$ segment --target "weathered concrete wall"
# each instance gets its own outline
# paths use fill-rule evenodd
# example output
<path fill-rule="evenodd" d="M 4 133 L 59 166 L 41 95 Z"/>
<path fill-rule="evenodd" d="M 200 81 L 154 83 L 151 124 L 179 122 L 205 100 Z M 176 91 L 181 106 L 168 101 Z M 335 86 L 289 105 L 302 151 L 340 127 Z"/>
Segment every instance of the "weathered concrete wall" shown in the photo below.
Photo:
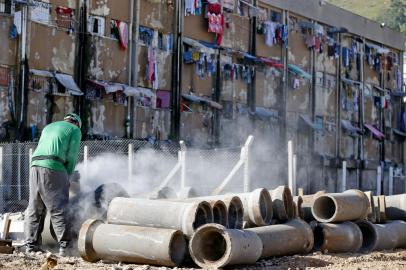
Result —
<path fill-rule="evenodd" d="M 8 15 L 0 14 L 0 52 L 1 50 L 0 57 L 0 64 L 4 65 L 13 66 L 15 65 L 16 61 L 17 47 L 17 43 L 16 41 L 9 38 L 9 32 L 11 27 L 13 23 L 13 17 L 12 17 Z"/>
<path fill-rule="evenodd" d="M 30 68 L 44 70 L 56 71 L 72 75 L 74 74 L 75 50 L 75 34 L 68 34 L 64 31 L 55 27 L 41 24 L 32 21 L 29 25 L 29 45 L 27 53 L 29 58 Z M 43 46 L 45 41 L 47 42 L 47 46 Z"/>

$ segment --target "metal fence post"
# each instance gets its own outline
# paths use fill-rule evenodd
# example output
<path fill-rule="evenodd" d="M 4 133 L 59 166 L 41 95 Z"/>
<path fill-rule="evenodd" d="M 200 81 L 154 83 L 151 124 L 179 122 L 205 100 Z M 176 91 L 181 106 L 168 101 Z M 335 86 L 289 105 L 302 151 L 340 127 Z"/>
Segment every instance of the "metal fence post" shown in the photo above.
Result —
<path fill-rule="evenodd" d="M 133 144 L 129 144 L 128 147 L 128 181 L 129 185 L 132 185 L 133 169 L 133 160 L 134 146 Z"/>
<path fill-rule="evenodd" d="M 84 147 L 84 157 L 83 161 L 84 165 L 84 171 L 83 182 L 87 182 L 88 178 L 88 147 L 86 144 Z"/>
<path fill-rule="evenodd" d="M 21 201 L 22 198 L 21 193 L 21 160 L 22 158 L 21 147 L 20 143 L 17 143 L 17 156 L 18 154 L 17 161 L 17 196 L 19 201 Z"/>
<path fill-rule="evenodd" d="M 3 156 L 3 147 L 0 147 L 0 211 L 3 212 L 5 207 L 4 202 L 4 188 L 5 190 L 4 179 L 3 177 L 4 175 Z"/>
<path fill-rule="evenodd" d="M 394 170 L 392 166 L 390 167 L 389 168 L 389 195 L 393 195 L 394 191 Z"/>
<path fill-rule="evenodd" d="M 180 150 L 178 153 L 178 160 L 180 164 L 181 176 L 180 174 L 181 180 L 181 188 L 185 188 L 186 186 L 186 151 L 187 149 L 185 144 L 184 141 L 180 141 Z"/>
<path fill-rule="evenodd" d="M 250 135 L 247 140 L 242 150 L 242 154 L 245 156 L 243 157 L 244 163 L 244 192 L 250 192 L 251 190 L 250 168 L 250 149 L 253 142 L 254 137 L 251 135 Z"/>
<path fill-rule="evenodd" d="M 29 148 L 29 173 L 28 171 L 29 177 L 29 184 L 31 181 L 31 162 L 33 153 L 33 149 L 31 148 Z"/>
<path fill-rule="evenodd" d="M 382 180 L 381 182 L 382 174 L 382 168 L 383 167 L 379 166 L 377 168 L 377 188 L 376 192 L 378 196 L 382 194 Z"/>
<path fill-rule="evenodd" d="M 293 155 L 293 143 L 290 139 L 290 141 L 288 141 L 288 185 L 291 191 L 293 191 Z"/>
<path fill-rule="evenodd" d="M 341 191 L 344 192 L 347 188 L 347 163 L 348 162 L 344 161 L 342 163 L 342 180 Z"/>
<path fill-rule="evenodd" d="M 295 196 L 297 195 L 297 155 L 293 155 L 292 162 L 292 187 L 291 191 L 294 197 Z"/>

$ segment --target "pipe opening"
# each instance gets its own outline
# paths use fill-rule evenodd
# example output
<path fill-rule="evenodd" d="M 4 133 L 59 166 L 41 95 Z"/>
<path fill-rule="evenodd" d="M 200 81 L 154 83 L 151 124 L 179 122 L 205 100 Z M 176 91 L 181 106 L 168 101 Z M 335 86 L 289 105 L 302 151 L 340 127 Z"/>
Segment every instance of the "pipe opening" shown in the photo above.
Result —
<path fill-rule="evenodd" d="M 220 207 L 214 206 L 213 209 L 213 219 L 214 223 L 221 224 L 222 216 L 222 214 L 219 208 Z"/>
<path fill-rule="evenodd" d="M 203 225 L 211 222 L 212 218 L 211 214 L 209 213 L 210 211 L 210 209 L 205 209 L 207 208 L 203 206 L 199 206 L 196 212 L 195 219 L 193 225 L 193 229 L 195 230 L 199 228 L 199 227 Z"/>
<path fill-rule="evenodd" d="M 234 204 L 230 203 L 230 206 L 228 212 L 228 220 L 229 228 L 234 229 L 238 228 L 237 227 L 237 209 L 236 209 Z"/>
<path fill-rule="evenodd" d="M 272 200 L 270 195 L 269 192 L 264 190 L 264 192 L 261 192 L 259 203 L 260 207 L 260 213 L 263 220 L 265 224 L 269 224 L 271 223 L 273 211 L 272 206 Z"/>
<path fill-rule="evenodd" d="M 170 257 L 173 262 L 177 265 L 179 265 L 183 262 L 186 252 L 186 242 L 184 237 L 182 233 L 181 232 L 177 232 L 173 234 L 170 245 Z"/>
<path fill-rule="evenodd" d="M 324 232 L 323 228 L 319 225 L 317 225 L 314 230 L 313 232 L 314 236 L 314 249 L 316 250 L 320 250 L 323 245 L 325 239 Z"/>
<path fill-rule="evenodd" d="M 240 204 L 234 201 L 231 201 L 229 205 L 228 216 L 228 220 L 229 228 L 234 229 L 241 229 L 243 226 L 243 209 Z"/>
<path fill-rule="evenodd" d="M 227 209 L 225 205 L 221 200 L 220 202 L 213 205 L 213 222 L 219 224 L 224 225 L 222 226 L 227 226 Z"/>
<path fill-rule="evenodd" d="M 201 233 L 199 239 L 196 243 L 198 246 L 198 251 L 193 254 L 199 254 L 199 260 L 207 263 L 207 262 L 211 263 L 215 262 L 219 260 L 224 256 L 226 252 L 227 244 L 225 239 L 222 233 L 216 230 L 215 231 L 211 230 L 208 230 Z"/>
<path fill-rule="evenodd" d="M 362 239 L 363 237 L 362 245 L 360 251 L 363 252 L 368 252 L 372 251 L 376 243 L 377 237 L 376 233 L 372 226 L 369 223 L 360 221 L 362 222 L 360 222 L 357 223 L 362 233 Z"/>
<path fill-rule="evenodd" d="M 314 216 L 315 214 L 319 219 L 326 220 L 326 221 L 334 217 L 336 210 L 336 206 L 334 201 L 332 198 L 325 196 L 317 198 L 314 202 L 313 209 Z"/>

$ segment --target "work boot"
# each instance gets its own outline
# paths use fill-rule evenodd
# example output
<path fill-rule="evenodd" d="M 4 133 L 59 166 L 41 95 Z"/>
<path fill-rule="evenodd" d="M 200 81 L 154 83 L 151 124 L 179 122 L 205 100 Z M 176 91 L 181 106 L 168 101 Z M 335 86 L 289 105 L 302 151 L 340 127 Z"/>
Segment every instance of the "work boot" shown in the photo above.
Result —
<path fill-rule="evenodd" d="M 39 246 L 35 245 L 27 245 L 26 248 L 25 252 L 28 253 L 35 253 L 39 252 L 41 253 L 45 253 L 44 250 L 42 250 Z"/>
<path fill-rule="evenodd" d="M 65 257 L 67 252 L 66 251 L 66 247 L 62 247 L 62 245 L 59 249 L 59 256 L 61 257 Z"/>
<path fill-rule="evenodd" d="M 64 257 L 67 256 L 68 251 L 69 243 L 65 241 L 61 241 L 63 242 L 60 242 L 59 255 L 60 257 Z"/>

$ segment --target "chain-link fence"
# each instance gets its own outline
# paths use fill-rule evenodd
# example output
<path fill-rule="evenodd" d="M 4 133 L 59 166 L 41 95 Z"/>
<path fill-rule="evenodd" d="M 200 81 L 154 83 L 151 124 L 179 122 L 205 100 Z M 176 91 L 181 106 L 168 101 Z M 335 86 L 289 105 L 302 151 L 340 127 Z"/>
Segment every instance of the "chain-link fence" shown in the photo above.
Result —
<path fill-rule="evenodd" d="M 150 192 L 160 185 L 165 178 L 171 173 L 179 161 L 178 157 L 179 145 L 167 142 L 151 143 L 147 141 L 133 140 L 111 140 L 107 141 L 82 141 L 77 168 L 81 177 L 80 181 L 81 185 L 93 188 L 105 182 L 117 182 L 132 194 Z M 23 211 L 27 206 L 29 197 L 30 155 L 35 150 L 37 143 L 23 143 L 0 144 L 0 166 L 1 170 L 0 177 L 0 212 L 14 212 Z M 185 185 L 191 187 L 200 194 L 208 194 L 223 181 L 240 158 L 240 147 L 235 148 L 203 150 L 199 149 L 187 149 L 185 163 Z M 177 171 L 168 183 L 177 192 L 180 188 L 180 171 Z M 238 182 L 238 191 L 242 186 L 240 173 L 233 180 L 232 186 Z M 130 150 L 134 151 L 129 155 Z"/>

